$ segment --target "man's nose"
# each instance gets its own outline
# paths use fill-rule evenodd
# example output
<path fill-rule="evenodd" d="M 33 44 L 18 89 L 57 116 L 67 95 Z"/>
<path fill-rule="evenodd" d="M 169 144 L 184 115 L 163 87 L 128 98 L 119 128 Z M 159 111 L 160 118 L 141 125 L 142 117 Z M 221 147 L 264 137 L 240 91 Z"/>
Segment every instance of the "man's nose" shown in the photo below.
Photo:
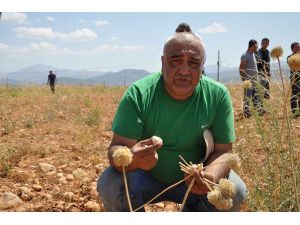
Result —
<path fill-rule="evenodd" d="M 179 73 L 182 75 L 189 75 L 190 73 L 190 67 L 188 63 L 189 62 L 183 62 L 180 67 L 179 69 Z"/>

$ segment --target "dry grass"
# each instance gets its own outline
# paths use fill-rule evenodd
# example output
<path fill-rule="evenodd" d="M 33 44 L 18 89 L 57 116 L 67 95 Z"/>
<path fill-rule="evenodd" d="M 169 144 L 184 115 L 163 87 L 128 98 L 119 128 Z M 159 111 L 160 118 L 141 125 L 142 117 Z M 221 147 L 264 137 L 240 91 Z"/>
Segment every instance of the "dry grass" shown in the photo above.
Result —
<path fill-rule="evenodd" d="M 48 87 L 33 87 L 11 88 L 0 87 L 0 140 L 0 192 L 11 191 L 17 195 L 20 187 L 25 186 L 31 188 L 38 182 L 42 187 L 42 191 L 36 193 L 30 201 L 26 201 L 21 210 L 26 211 L 86 211 L 84 204 L 91 200 L 99 204 L 99 211 L 104 211 L 101 201 L 95 191 L 96 179 L 108 164 L 106 153 L 112 134 L 110 130 L 112 120 L 119 101 L 125 89 L 121 88 L 110 88 L 99 86 L 92 87 L 58 86 L 56 95 L 51 93 Z M 282 147 L 277 143 L 280 134 L 282 116 L 281 99 L 282 94 L 277 86 L 273 86 L 272 97 L 266 107 L 273 113 L 264 117 L 255 117 L 245 120 L 240 117 L 242 100 L 242 85 L 233 85 L 229 87 L 233 100 L 235 111 L 237 140 L 234 146 L 234 152 L 239 154 L 242 160 L 241 176 L 245 181 L 250 192 L 248 204 L 243 207 L 245 211 L 297 211 L 294 195 L 292 171 L 299 178 L 300 133 L 299 131 L 300 119 L 287 120 L 291 126 L 285 126 Z M 75 179 L 62 184 L 59 180 L 61 173 L 65 176 L 78 168 L 82 168 L 88 174 L 86 179 L 80 181 Z M 148 211 L 178 211 L 178 204 L 162 203 L 145 207 Z M 41 162 L 49 163 L 56 167 L 56 172 L 44 174 L 37 165 Z M 64 199 L 64 192 L 74 192 L 72 201 Z M 294 170 L 291 169 L 291 159 L 294 164 Z"/>

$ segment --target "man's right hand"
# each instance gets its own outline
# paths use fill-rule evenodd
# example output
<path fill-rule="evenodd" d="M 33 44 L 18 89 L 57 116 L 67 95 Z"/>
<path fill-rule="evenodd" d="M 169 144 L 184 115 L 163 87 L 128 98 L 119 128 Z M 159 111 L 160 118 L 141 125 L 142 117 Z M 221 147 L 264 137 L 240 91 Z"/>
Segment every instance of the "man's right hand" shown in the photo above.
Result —
<path fill-rule="evenodd" d="M 122 171 L 122 168 L 119 167 L 114 164 L 112 156 L 113 155 L 113 151 L 111 147 L 115 145 L 121 145 L 126 146 L 131 149 L 131 150 L 133 154 L 132 162 L 129 166 L 125 168 L 127 172 L 128 171 L 132 171 L 138 169 L 149 170 L 153 168 L 156 164 L 158 160 L 157 150 L 162 147 L 163 143 L 161 139 L 156 137 L 154 137 L 144 140 L 137 142 L 137 140 L 125 138 L 115 133 L 114 132 L 112 140 L 108 153 L 108 157 L 111 165 L 117 169 L 117 170 Z"/>
<path fill-rule="evenodd" d="M 161 142 L 157 142 L 154 138 L 150 138 L 150 139 L 143 140 L 138 142 L 131 148 L 133 155 L 132 167 L 136 167 L 145 170 L 149 170 L 153 168 L 156 164 L 158 160 L 158 155 L 156 151 L 160 148 L 162 147 L 163 143 Z"/>

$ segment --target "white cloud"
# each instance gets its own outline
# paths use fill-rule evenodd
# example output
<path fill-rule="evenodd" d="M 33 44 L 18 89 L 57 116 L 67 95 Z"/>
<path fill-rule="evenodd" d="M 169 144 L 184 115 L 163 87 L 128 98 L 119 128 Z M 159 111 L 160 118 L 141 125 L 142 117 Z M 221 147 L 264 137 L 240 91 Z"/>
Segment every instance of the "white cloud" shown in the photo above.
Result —
<path fill-rule="evenodd" d="M 51 43 L 43 41 L 44 42 L 33 42 L 25 46 L 9 46 L 5 44 L 0 42 L 0 53 L 7 57 L 16 58 L 41 57 L 49 55 L 58 55 L 62 56 L 63 55 L 67 56 L 74 55 L 93 55 L 95 56 L 103 54 L 115 54 L 126 53 L 131 52 L 129 53 L 139 52 L 143 50 L 153 50 L 154 48 L 147 47 L 139 45 L 103 45 L 96 49 L 76 50 L 61 47 Z"/>
<path fill-rule="evenodd" d="M 22 27 L 18 27 L 13 30 L 17 33 L 18 38 L 19 37 L 25 38 L 47 39 L 58 39 L 66 41 L 76 41 L 74 40 L 81 41 L 89 41 L 97 38 L 99 36 L 95 32 L 87 28 L 85 28 L 68 33 L 56 32 L 51 29 L 53 28 L 38 28 Z"/>
<path fill-rule="evenodd" d="M 76 53 L 76 51 L 72 51 L 71 49 L 63 48 L 57 46 L 48 42 L 39 42 L 37 43 L 33 42 L 26 46 L 9 46 L 5 44 L 1 43 L 0 44 L 0 50 L 1 54 L 3 54 L 9 57 L 15 57 L 13 58 L 23 57 L 27 57 L 35 55 L 40 55 L 38 56 L 53 54 L 51 55 L 60 54 L 69 54 Z"/>
<path fill-rule="evenodd" d="M 119 52 L 133 51 L 150 50 L 154 48 L 152 48 L 139 45 L 107 45 L 103 45 L 93 50 L 97 53 L 104 53 Z"/>
<path fill-rule="evenodd" d="M 110 23 L 111 22 L 105 20 L 103 21 L 96 21 L 96 26 L 101 27 L 99 26 L 109 25 Z"/>
<path fill-rule="evenodd" d="M 89 29 L 85 28 L 84 28 L 80 30 L 77 30 L 68 34 L 67 34 L 70 38 L 78 40 L 85 40 L 94 39 L 98 37 L 98 35 L 93 31 Z"/>
<path fill-rule="evenodd" d="M 32 43 L 27 47 L 26 47 L 22 49 L 26 52 L 28 52 L 43 53 L 56 52 L 58 49 L 56 45 L 46 42 L 41 42 L 39 43 Z"/>
<path fill-rule="evenodd" d="M 9 47 L 9 46 L 5 44 L 0 42 L 0 51 L 3 50 L 10 48 Z"/>
<path fill-rule="evenodd" d="M 45 38 L 54 39 L 55 37 L 55 32 L 51 29 L 53 28 L 34 28 L 22 27 L 18 27 L 12 30 L 17 33 L 18 38 L 19 37 L 23 37 L 36 38 Z"/>
<path fill-rule="evenodd" d="M 49 21 L 55 21 L 55 18 L 50 16 L 48 16 L 45 18 Z"/>
<path fill-rule="evenodd" d="M 200 28 L 199 31 L 198 29 L 199 33 L 211 33 L 209 34 L 220 33 L 227 32 L 227 28 L 226 27 L 219 23 L 214 22 L 214 23 L 206 27 L 202 28 Z"/>
<path fill-rule="evenodd" d="M 3 12 L 5 13 L 2 13 L 1 23 L 2 22 L 9 24 L 15 25 L 26 24 L 28 23 L 27 19 L 27 15 L 24 13 L 13 12 L 7 13 Z"/>

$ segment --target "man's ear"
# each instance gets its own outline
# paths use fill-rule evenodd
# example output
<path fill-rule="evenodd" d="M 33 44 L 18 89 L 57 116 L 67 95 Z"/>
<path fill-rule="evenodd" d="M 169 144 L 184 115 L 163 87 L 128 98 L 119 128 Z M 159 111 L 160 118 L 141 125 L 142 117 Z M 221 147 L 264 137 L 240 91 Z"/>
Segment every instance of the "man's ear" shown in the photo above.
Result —
<path fill-rule="evenodd" d="M 161 70 L 163 74 L 164 62 L 164 56 L 161 56 L 162 69 Z"/>

